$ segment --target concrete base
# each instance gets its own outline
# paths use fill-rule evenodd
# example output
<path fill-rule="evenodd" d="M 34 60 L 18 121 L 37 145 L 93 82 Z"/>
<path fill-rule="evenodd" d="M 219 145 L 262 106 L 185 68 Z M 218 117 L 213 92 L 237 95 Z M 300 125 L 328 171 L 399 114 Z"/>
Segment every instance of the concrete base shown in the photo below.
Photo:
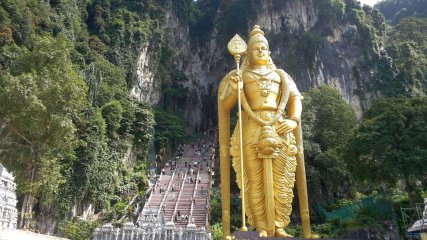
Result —
<path fill-rule="evenodd" d="M 39 234 L 30 231 L 16 230 L 0 230 L 0 240 L 68 240 L 66 239 L 47 235 Z"/>

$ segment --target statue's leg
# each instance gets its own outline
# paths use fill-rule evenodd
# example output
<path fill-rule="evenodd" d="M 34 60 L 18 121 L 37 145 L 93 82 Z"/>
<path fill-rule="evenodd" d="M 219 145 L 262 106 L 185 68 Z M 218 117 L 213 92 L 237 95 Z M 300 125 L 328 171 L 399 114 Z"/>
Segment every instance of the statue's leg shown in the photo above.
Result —
<path fill-rule="evenodd" d="M 293 189 L 295 182 L 296 160 L 295 156 L 287 156 L 285 152 L 281 151 L 278 158 L 273 160 L 273 174 L 274 184 L 275 200 L 275 204 L 276 222 L 275 220 L 276 229 L 283 230 L 290 222 L 290 215 L 292 211 Z"/>
<path fill-rule="evenodd" d="M 258 231 L 265 230 L 267 226 L 265 210 L 263 178 L 262 171 L 263 173 L 263 161 L 257 158 L 257 153 L 255 148 L 247 144 L 244 148 L 244 165 L 246 173 L 248 177 L 248 181 L 247 198 L 249 204 L 248 209 L 253 217 L 247 222 L 251 223 L 251 219 L 253 221 L 252 226 L 253 224 Z"/>

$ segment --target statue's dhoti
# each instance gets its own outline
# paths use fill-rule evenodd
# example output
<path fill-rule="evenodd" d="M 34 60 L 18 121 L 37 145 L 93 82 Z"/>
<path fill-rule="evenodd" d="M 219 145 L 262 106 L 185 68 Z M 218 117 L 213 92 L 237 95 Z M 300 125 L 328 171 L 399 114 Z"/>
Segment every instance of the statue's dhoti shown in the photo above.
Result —
<path fill-rule="evenodd" d="M 244 168 L 245 200 L 246 213 L 249 224 L 259 230 L 274 231 L 274 229 L 269 228 L 267 218 L 264 168 L 264 161 L 267 158 L 262 158 L 258 148 L 258 145 L 263 127 L 249 118 L 243 111 L 242 113 Z M 275 157 L 271 158 L 273 181 L 272 181 L 274 212 L 274 222 L 275 228 L 285 228 L 290 222 L 290 215 L 292 210 L 293 190 L 295 179 L 297 149 L 295 145 L 295 139 L 292 133 L 285 133 L 279 136 L 275 130 L 275 126 L 272 126 L 273 132 L 273 137 L 278 141 L 277 153 Z M 233 167 L 236 172 L 237 183 L 241 190 L 240 154 L 239 147 L 239 127 L 237 125 L 231 138 L 231 149 L 230 153 L 233 158 Z M 275 113 L 272 111 L 259 111 L 254 113 L 264 120 L 268 120 Z"/>

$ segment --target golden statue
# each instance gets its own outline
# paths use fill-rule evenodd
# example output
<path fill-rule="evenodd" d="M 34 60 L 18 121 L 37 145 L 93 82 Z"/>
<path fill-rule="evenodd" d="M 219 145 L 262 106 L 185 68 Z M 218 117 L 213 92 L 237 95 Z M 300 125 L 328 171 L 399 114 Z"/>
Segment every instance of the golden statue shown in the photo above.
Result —
<path fill-rule="evenodd" d="M 242 231 L 247 231 L 245 220 L 259 232 L 260 237 L 290 237 L 283 229 L 288 226 L 292 209 L 293 189 L 296 180 L 299 199 L 300 212 L 305 238 L 313 238 L 318 236 L 311 234 L 302 143 L 302 136 L 300 122 L 302 107 L 301 101 L 302 97 L 291 77 L 281 69 L 277 69 L 270 56 L 268 41 L 256 24 L 250 34 L 250 38 L 247 45 L 237 34 L 228 45 L 228 49 L 234 56 L 238 67 L 226 75 L 221 82 L 218 91 L 219 136 L 220 152 L 221 184 L 223 232 L 225 240 L 231 238 L 230 229 L 230 187 L 229 183 L 230 169 L 230 155 L 232 159 L 232 164 L 236 173 L 238 185 L 241 191 L 242 205 Z M 238 101 L 239 122 L 234 129 L 233 134 L 230 139 L 230 111 Z M 240 56 L 245 53 L 246 56 L 239 70 Z"/>

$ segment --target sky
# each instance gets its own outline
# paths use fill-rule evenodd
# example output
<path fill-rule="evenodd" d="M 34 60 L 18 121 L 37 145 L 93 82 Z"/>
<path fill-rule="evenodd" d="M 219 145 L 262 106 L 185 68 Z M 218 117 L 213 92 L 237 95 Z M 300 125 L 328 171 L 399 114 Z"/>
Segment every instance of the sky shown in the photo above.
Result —
<path fill-rule="evenodd" d="M 376 3 L 380 1 L 378 0 L 359 0 L 361 3 L 363 7 L 363 3 L 364 4 L 372 6 L 376 4 Z"/>

